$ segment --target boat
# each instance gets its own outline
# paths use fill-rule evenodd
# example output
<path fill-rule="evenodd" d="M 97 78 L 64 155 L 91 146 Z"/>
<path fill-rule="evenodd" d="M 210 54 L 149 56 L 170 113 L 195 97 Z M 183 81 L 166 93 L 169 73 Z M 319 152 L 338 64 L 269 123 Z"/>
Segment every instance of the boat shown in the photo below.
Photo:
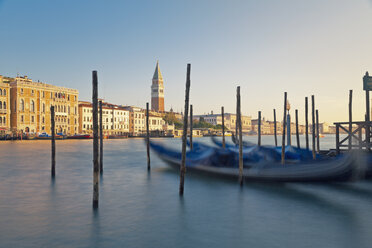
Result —
<path fill-rule="evenodd" d="M 77 134 L 73 135 L 67 136 L 67 139 L 89 139 L 92 137 L 88 134 Z"/>
<path fill-rule="evenodd" d="M 36 139 L 43 140 L 51 140 L 52 138 L 53 137 L 48 134 L 44 132 L 45 133 L 40 133 L 37 137 L 36 135 Z M 56 134 L 55 137 L 55 139 L 61 140 L 64 139 L 64 136 L 63 136 Z"/>
<path fill-rule="evenodd" d="M 286 162 L 283 166 L 278 159 L 274 157 L 269 159 L 258 156 L 251 158 L 245 159 L 243 163 L 243 176 L 245 180 L 250 181 L 279 182 L 316 182 L 345 181 L 350 180 L 356 172 L 353 155 L 351 154 L 342 154 L 335 157 L 326 159 L 295 162 Z M 193 145 L 194 149 L 186 153 L 186 166 L 187 170 L 233 178 L 239 178 L 238 157 L 228 149 L 221 149 L 194 142 Z M 178 169 L 181 163 L 181 153 L 176 150 L 168 148 L 158 142 L 150 141 L 150 148 L 164 161 L 172 167 Z"/>

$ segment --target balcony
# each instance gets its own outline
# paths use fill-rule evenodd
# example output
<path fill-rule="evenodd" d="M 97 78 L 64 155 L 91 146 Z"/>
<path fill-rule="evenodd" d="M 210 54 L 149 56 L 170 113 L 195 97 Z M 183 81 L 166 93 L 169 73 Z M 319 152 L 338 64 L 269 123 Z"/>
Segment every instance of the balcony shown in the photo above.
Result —
<path fill-rule="evenodd" d="M 6 114 L 7 113 L 7 109 L 0 109 L 0 114 Z"/>

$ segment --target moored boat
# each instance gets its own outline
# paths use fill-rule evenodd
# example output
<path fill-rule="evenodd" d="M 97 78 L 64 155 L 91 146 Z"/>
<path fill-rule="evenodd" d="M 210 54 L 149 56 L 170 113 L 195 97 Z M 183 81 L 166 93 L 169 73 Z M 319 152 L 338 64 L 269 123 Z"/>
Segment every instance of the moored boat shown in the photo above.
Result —
<path fill-rule="evenodd" d="M 349 154 L 344 154 L 332 158 L 317 160 L 304 161 L 293 163 L 287 163 L 283 165 L 276 159 L 267 159 L 259 156 L 254 159 L 245 159 L 244 163 L 243 174 L 245 180 L 256 181 L 291 182 L 314 182 L 345 181 L 351 179 L 356 172 L 353 155 Z M 195 150 L 187 152 L 186 159 L 186 166 L 187 170 L 229 177 L 238 178 L 239 174 L 237 155 L 226 149 L 220 149 L 194 143 Z M 153 141 L 150 144 L 151 149 L 164 161 L 174 168 L 179 168 L 181 161 L 181 152 L 167 148 L 160 144 Z"/>
<path fill-rule="evenodd" d="M 67 139 L 89 139 L 92 137 L 88 134 L 77 134 L 73 135 L 67 136 Z"/>

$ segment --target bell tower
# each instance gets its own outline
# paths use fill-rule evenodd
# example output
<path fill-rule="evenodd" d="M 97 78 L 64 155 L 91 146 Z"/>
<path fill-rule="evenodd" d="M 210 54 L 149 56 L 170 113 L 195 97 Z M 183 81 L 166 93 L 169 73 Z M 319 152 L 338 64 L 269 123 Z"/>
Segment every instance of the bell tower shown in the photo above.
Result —
<path fill-rule="evenodd" d="M 164 112 L 164 91 L 163 78 L 161 73 L 160 70 L 158 61 L 157 60 L 155 71 L 152 79 L 151 92 L 151 108 L 153 111 L 160 112 Z"/>

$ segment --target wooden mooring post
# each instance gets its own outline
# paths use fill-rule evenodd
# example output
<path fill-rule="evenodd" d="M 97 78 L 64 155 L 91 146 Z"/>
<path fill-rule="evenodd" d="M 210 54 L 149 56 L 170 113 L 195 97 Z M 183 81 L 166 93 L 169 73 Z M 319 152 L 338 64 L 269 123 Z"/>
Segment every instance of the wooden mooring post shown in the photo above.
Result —
<path fill-rule="evenodd" d="M 99 131 L 100 145 L 99 149 L 100 149 L 99 155 L 99 159 L 100 173 L 102 176 L 103 172 L 103 135 L 104 137 L 103 130 L 103 119 L 102 104 L 102 100 L 100 100 L 99 103 Z"/>
<path fill-rule="evenodd" d="M 273 109 L 274 119 L 274 135 L 275 147 L 277 147 L 277 130 L 276 115 L 276 111 L 277 110 Z"/>
<path fill-rule="evenodd" d="M 239 182 L 242 187 L 243 185 L 243 179 L 244 181 L 243 174 L 243 153 L 242 149 L 243 145 L 242 132 L 241 113 L 241 107 L 240 90 L 240 86 L 238 86 L 237 89 L 237 118 L 236 125 L 238 125 L 239 139 Z"/>
<path fill-rule="evenodd" d="M 186 164 L 186 153 L 187 133 L 188 118 L 189 102 L 190 81 L 190 78 L 191 64 L 187 64 L 186 86 L 185 97 L 184 118 L 183 125 L 182 146 L 182 158 L 180 168 L 180 178 L 179 195 L 183 196 L 184 192 L 184 180 L 186 169 L 185 162 Z"/>
<path fill-rule="evenodd" d="M 284 92 L 284 106 L 283 123 L 282 140 L 282 149 L 281 158 L 281 162 L 284 166 L 285 162 L 285 138 L 286 130 L 285 132 L 286 127 L 286 123 L 287 115 L 286 117 L 287 97 L 287 92 Z"/>
<path fill-rule="evenodd" d="M 296 128 L 296 135 L 297 147 L 300 148 L 300 144 L 299 131 L 298 116 L 298 109 L 296 109 L 295 112 L 295 120 L 296 124 L 295 122 Z"/>
<path fill-rule="evenodd" d="M 316 158 L 316 149 L 315 142 L 316 144 L 315 136 L 316 132 L 315 127 L 315 98 L 313 94 L 312 97 L 312 153 L 314 161 Z"/>
<path fill-rule="evenodd" d="M 190 108 L 190 140 L 189 138 L 190 144 L 190 150 L 193 150 L 193 139 L 192 141 L 193 137 L 193 106 L 191 103 Z"/>
<path fill-rule="evenodd" d="M 93 71 L 92 74 L 93 94 L 92 92 L 93 112 L 93 166 L 93 209 L 97 209 L 99 204 L 99 163 L 98 159 L 99 155 L 98 144 L 99 144 L 98 135 L 98 84 L 97 71 Z"/>
<path fill-rule="evenodd" d="M 224 115 L 224 108 L 222 105 L 221 109 L 222 121 L 222 145 L 225 150 L 225 130 Z"/>
<path fill-rule="evenodd" d="M 370 98 L 369 91 L 371 90 L 371 86 L 372 78 L 367 71 L 364 76 L 363 79 L 363 89 L 365 90 L 366 94 L 366 108 L 365 121 L 369 123 L 370 121 Z M 370 125 L 366 125 L 365 128 L 365 142 L 367 151 L 370 151 L 371 126 Z"/>
<path fill-rule="evenodd" d="M 349 132 L 348 149 L 351 150 L 352 148 L 352 95 L 353 91 L 351 89 L 349 92 Z"/>
<path fill-rule="evenodd" d="M 320 136 L 319 121 L 319 112 L 317 108 L 316 113 L 316 138 L 317 138 L 316 140 L 317 144 L 316 142 L 317 148 L 317 153 L 320 153 Z"/>
<path fill-rule="evenodd" d="M 147 101 L 146 106 L 146 138 L 147 154 L 147 169 L 149 172 L 151 168 L 150 161 L 150 138 L 149 121 L 149 104 Z"/>
<path fill-rule="evenodd" d="M 56 157 L 55 159 L 56 152 L 55 135 L 55 111 L 54 106 L 51 106 L 50 111 L 51 109 L 51 133 L 52 137 L 51 142 L 51 177 L 53 178 L 55 177 L 55 173 Z"/>
<path fill-rule="evenodd" d="M 305 97 L 305 133 L 306 145 L 306 149 L 309 150 L 309 133 L 308 116 L 308 97 Z"/>
<path fill-rule="evenodd" d="M 261 146 L 261 111 L 258 111 L 258 146 Z"/>

